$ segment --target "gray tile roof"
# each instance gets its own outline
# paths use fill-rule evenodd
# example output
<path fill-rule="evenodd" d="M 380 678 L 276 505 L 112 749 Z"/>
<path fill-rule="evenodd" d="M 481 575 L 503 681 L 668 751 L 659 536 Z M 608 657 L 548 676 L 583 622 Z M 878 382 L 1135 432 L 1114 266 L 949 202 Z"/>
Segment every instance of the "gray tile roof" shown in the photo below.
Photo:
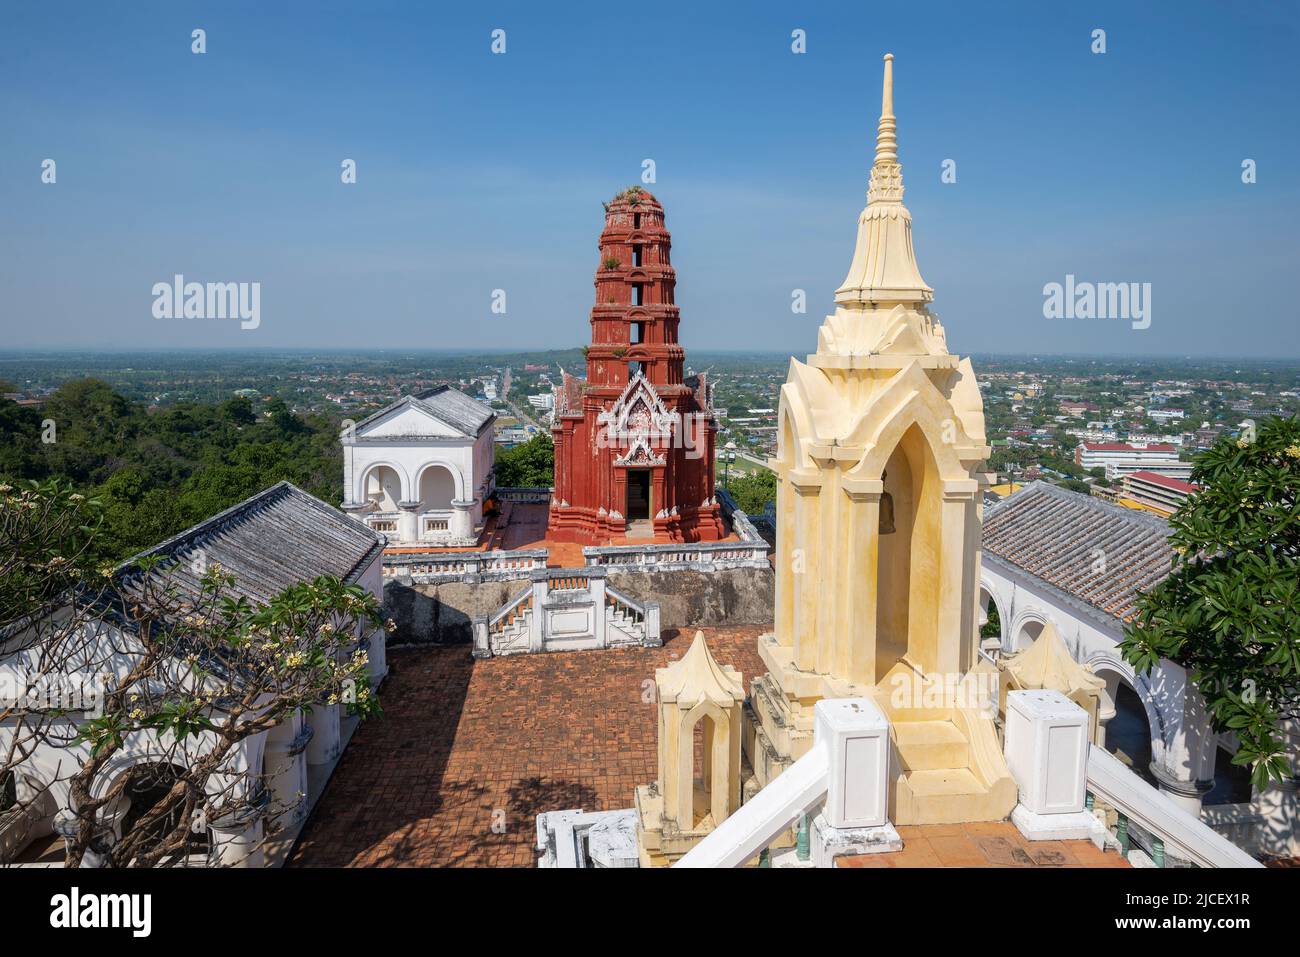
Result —
<path fill-rule="evenodd" d="M 405 405 L 411 405 L 420 409 L 452 428 L 469 437 L 476 437 L 495 420 L 496 414 L 489 406 L 449 386 L 444 385 L 400 398 L 382 409 L 368 416 L 356 425 L 357 430 Z"/>
<path fill-rule="evenodd" d="M 264 604 L 286 587 L 325 574 L 353 582 L 382 550 L 384 537 L 285 480 L 128 560 L 116 570 L 127 592 L 133 579 L 141 574 L 135 563 L 141 556 L 158 556 L 181 563 L 166 574 L 181 593 L 196 594 L 201 576 L 190 564 L 199 554 L 208 563 L 216 562 L 237 579 L 230 591 L 233 597 L 242 596 Z"/>
<path fill-rule="evenodd" d="M 1034 482 L 985 511 L 982 532 L 982 549 L 1096 609 L 1124 621 L 1132 619 L 1138 595 L 1168 576 L 1175 553 L 1166 540 L 1170 530 L 1166 522 L 1154 515 L 1114 505 L 1043 482 Z M 1104 568 L 1099 566 L 1098 559 L 1104 559 Z"/>

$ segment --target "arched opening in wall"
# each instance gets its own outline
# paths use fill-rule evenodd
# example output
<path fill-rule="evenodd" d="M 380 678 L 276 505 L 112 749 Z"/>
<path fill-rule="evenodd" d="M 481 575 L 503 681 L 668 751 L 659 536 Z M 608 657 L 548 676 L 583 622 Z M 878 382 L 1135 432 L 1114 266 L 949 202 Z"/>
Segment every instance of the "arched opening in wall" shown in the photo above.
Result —
<path fill-rule="evenodd" d="M 454 475 L 446 466 L 432 465 L 423 470 L 420 477 L 418 491 L 421 511 L 440 510 L 450 510 L 452 501 L 456 496 L 456 487 Z"/>
<path fill-rule="evenodd" d="M 988 638 L 997 638 L 999 643 L 1005 645 L 1005 637 L 1002 613 L 988 589 L 981 587 L 979 596 L 980 604 L 980 635 L 981 641 Z"/>
<path fill-rule="evenodd" d="M 925 436 L 915 424 L 902 437 L 888 459 L 883 478 L 882 517 L 878 534 L 876 649 L 876 676 L 883 677 L 904 656 L 925 670 L 933 670 L 937 657 L 941 531 L 941 494 L 937 465 Z"/>
<path fill-rule="evenodd" d="M 1151 771 L 1153 732 L 1146 709 L 1139 695 L 1127 683 L 1113 674 L 1102 673 L 1107 682 L 1107 689 L 1114 701 L 1115 715 L 1106 726 L 1106 749 L 1137 774 L 1154 787 L 1159 784 Z"/>
<path fill-rule="evenodd" d="M 1116 713 L 1106 727 L 1106 748 L 1150 784 L 1159 786 L 1150 769 L 1155 731 L 1140 696 L 1117 672 L 1106 669 L 1097 669 L 1097 673 L 1107 681 L 1107 690 L 1114 702 Z M 1233 765 L 1231 752 L 1223 748 L 1217 748 L 1213 786 L 1202 798 L 1202 804 L 1207 805 L 1249 802 L 1253 797 L 1249 768 Z"/>
<path fill-rule="evenodd" d="M 162 816 L 146 823 L 146 817 L 167 799 L 176 784 L 184 775 L 184 769 L 171 764 L 158 762 L 135 765 L 127 770 L 128 780 L 123 793 L 130 803 L 122 819 L 121 830 L 124 839 L 134 833 L 139 835 L 136 847 L 143 853 L 155 849 L 160 842 L 171 843 L 177 839 L 178 827 L 184 833 L 183 843 L 165 857 L 164 862 L 183 862 L 188 855 L 199 853 L 206 854 L 210 848 L 210 833 L 206 828 L 196 831 L 188 822 L 181 828 L 185 810 L 184 799 L 173 800 Z"/>
<path fill-rule="evenodd" d="M 711 795 L 713 783 L 713 761 L 714 739 L 716 728 L 714 719 L 706 713 L 697 720 L 692 730 L 692 829 L 698 829 L 711 814 Z"/>
<path fill-rule="evenodd" d="M 363 480 L 363 494 L 366 501 L 370 502 L 376 511 L 385 512 L 394 512 L 398 510 L 398 503 L 402 500 L 401 479 L 397 472 L 391 467 L 384 465 L 377 465 L 368 470 Z"/>
<path fill-rule="evenodd" d="M 1203 805 L 1211 805 L 1249 803 L 1253 797 L 1250 766 L 1232 764 L 1233 753 L 1224 748 L 1216 748 L 1215 772 L 1213 786 L 1202 798 Z"/>
<path fill-rule="evenodd" d="M 1040 636 L 1045 626 L 1044 621 L 1029 619 L 1022 623 L 1016 634 L 1012 650 L 1017 653 L 1029 649 Z"/>

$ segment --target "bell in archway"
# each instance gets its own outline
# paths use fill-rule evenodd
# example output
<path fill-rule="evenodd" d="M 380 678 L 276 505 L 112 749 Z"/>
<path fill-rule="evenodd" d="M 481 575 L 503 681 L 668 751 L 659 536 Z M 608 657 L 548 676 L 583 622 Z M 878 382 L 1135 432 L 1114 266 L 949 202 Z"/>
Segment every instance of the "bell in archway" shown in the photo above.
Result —
<path fill-rule="evenodd" d="M 894 507 L 892 495 L 887 491 L 882 493 L 879 505 L 879 534 L 883 535 L 892 534 L 896 531 Z M 882 475 L 882 483 L 887 477 L 887 472 Z"/>

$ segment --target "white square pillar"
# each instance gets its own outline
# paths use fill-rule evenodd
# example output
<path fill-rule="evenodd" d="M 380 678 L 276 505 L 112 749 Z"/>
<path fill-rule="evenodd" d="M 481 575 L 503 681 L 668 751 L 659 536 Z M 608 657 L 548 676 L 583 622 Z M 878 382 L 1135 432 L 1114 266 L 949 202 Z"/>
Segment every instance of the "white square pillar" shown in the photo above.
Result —
<path fill-rule="evenodd" d="M 1009 769 L 1019 788 L 1019 802 L 1012 814 L 1012 821 L 1028 840 L 1060 840 L 1089 838 L 1098 825 L 1096 819 L 1084 810 L 1085 801 L 1089 722 L 1088 714 L 1083 708 L 1056 690 L 1010 691 L 1007 697 L 1004 751 Z"/>
<path fill-rule="evenodd" d="M 889 721 L 873 700 L 865 698 L 822 699 L 814 705 L 814 747 L 826 748 L 828 760 L 827 799 L 822 811 L 813 819 L 811 838 L 813 860 L 818 867 L 832 867 L 836 856 L 901 850 L 902 842 L 888 818 L 891 750 Z"/>

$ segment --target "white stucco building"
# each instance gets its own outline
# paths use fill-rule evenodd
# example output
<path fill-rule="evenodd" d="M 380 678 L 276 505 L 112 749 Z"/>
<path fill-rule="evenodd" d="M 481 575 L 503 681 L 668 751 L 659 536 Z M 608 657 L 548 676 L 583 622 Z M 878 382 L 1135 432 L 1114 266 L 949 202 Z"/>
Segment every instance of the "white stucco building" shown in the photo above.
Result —
<path fill-rule="evenodd" d="M 497 416 L 488 406 L 446 385 L 401 398 L 340 433 L 344 456 L 344 510 L 396 544 L 474 545 L 483 522 L 483 503 L 493 488 L 493 425 Z"/>
<path fill-rule="evenodd" d="M 990 602 L 996 605 L 1001 626 L 1001 648 L 1005 655 L 1025 650 L 1037 639 L 1047 621 L 1053 623 L 1076 659 L 1106 680 L 1110 699 L 1115 701 L 1121 682 L 1136 693 L 1146 712 L 1151 734 L 1152 773 L 1168 793 L 1196 809 L 1214 776 L 1216 737 L 1210 734 L 1199 696 L 1189 687 L 1184 669 L 1167 660 L 1152 675 L 1138 675 L 1118 649 L 1126 621 L 1133 616 L 1139 592 L 1152 587 L 1168 574 L 1172 557 L 1166 522 L 1156 516 L 1116 506 L 1038 481 L 987 510 L 984 518 L 980 600 L 982 616 L 986 621 Z"/>
<path fill-rule="evenodd" d="M 74 824 L 70 778 L 89 759 L 89 745 L 75 741 L 78 728 L 95 715 L 99 696 L 123 683 L 143 647 L 133 625 L 108 614 L 86 619 L 74 661 L 61 662 L 57 675 L 45 670 L 42 643 L 27 629 L 0 635 L 0 714 L 0 755 L 16 737 L 34 748 L 26 760 L 7 772 L 0 804 L 0 864 L 14 862 L 50 866 L 62 862 L 61 835 Z M 177 593 L 196 594 L 202 569 L 214 562 L 236 577 L 228 595 L 263 605 L 287 587 L 325 574 L 362 587 L 382 601 L 382 537 L 287 482 L 282 482 L 142 553 L 160 559 Z M 320 705 L 285 716 L 276 726 L 240 740 L 220 773 L 207 779 L 211 799 L 241 808 L 238 818 L 207 821 L 200 850 L 182 864 L 256 867 L 281 863 L 315 799 L 320 795 L 356 722 L 339 703 Z M 123 827 L 154 804 L 176 779 L 169 766 L 198 758 L 212 746 L 208 731 L 194 737 L 181 749 L 153 730 L 129 730 L 122 746 L 93 780 L 94 796 L 107 795 L 128 774 L 126 789 L 98 815 L 104 833 L 96 840 L 110 845 L 121 836 Z M 367 652 L 370 683 L 377 688 L 387 672 L 384 629 L 358 636 L 355 647 Z M 32 688 L 58 687 L 60 698 L 56 711 L 32 702 Z M 22 712 L 49 712 L 48 724 L 35 736 L 19 723 Z M 140 574 L 134 558 L 113 572 L 125 594 L 131 590 L 122 580 Z M 98 866 L 92 851 L 82 866 Z"/>
<path fill-rule="evenodd" d="M 1137 695 L 1149 725 L 1151 762 L 1147 769 L 1163 791 L 1193 813 L 1202 813 L 1202 801 L 1214 785 L 1218 750 L 1236 751 L 1233 736 L 1213 733 L 1204 700 L 1179 664 L 1165 659 L 1149 674 L 1138 674 L 1119 651 L 1126 623 L 1134 616 L 1139 595 L 1168 576 L 1173 556 L 1167 522 L 1155 515 L 1110 504 L 1042 482 L 1036 482 L 986 510 L 983 523 L 980 587 L 981 623 L 987 622 L 990 604 L 997 606 L 1002 654 L 1015 654 L 1031 646 L 1048 622 L 1054 625 L 1075 659 L 1105 680 L 1110 701 L 1117 701 L 1122 685 Z M 1240 841 L 1266 853 L 1294 853 L 1294 828 L 1268 827 L 1265 821 L 1290 821 L 1299 813 L 1293 784 L 1253 792 L 1250 801 L 1216 807 L 1215 820 L 1246 816 L 1262 826 L 1254 839 L 1238 833 Z M 1274 843 L 1263 839 L 1268 831 L 1291 835 Z M 1290 726 L 1283 731 L 1300 747 L 1300 735 Z"/>

